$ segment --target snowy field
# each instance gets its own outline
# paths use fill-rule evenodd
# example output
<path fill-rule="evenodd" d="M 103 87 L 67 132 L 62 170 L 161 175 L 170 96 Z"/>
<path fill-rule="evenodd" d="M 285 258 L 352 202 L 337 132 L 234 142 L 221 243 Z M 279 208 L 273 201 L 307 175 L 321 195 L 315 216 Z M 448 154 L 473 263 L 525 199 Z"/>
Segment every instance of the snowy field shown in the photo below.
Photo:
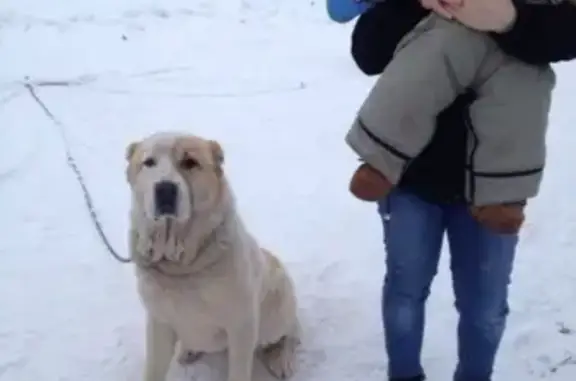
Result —
<path fill-rule="evenodd" d="M 118 264 L 109 256 L 92 225 L 73 173 L 67 165 L 63 136 L 22 85 L 27 76 L 33 81 L 67 81 L 75 86 L 38 88 L 38 94 L 64 126 L 71 150 L 85 176 L 107 235 L 120 253 L 125 254 L 129 194 L 124 175 L 124 149 L 128 143 L 154 131 L 169 129 L 186 130 L 220 140 L 225 149 L 227 169 L 247 223 L 263 243 L 281 254 L 297 281 L 305 332 L 296 381 L 384 381 L 386 372 L 379 314 L 379 301 L 384 259 L 380 226 L 373 206 L 358 203 L 347 192 L 348 177 L 357 163 L 342 139 L 372 80 L 361 75 L 348 55 L 350 26 L 332 25 L 324 14 L 324 2 L 281 0 L 111 0 L 89 1 L 39 0 L 3 0 L 0 9 L 0 381 L 140 381 L 143 358 L 143 312 L 136 294 L 132 267 Z M 512 313 L 498 363 L 496 381 L 576 380 L 576 204 L 574 200 L 576 129 L 576 65 L 557 66 L 558 79 L 549 137 L 549 165 L 541 198 L 531 204 L 515 270 L 511 299 Z M 424 360 L 431 381 L 449 381 L 455 361 L 455 317 L 445 255 L 430 304 Z M 222 357 L 215 356 L 189 369 L 174 367 L 171 380 L 222 380 Z M 257 380 L 269 380 L 261 368 Z"/>

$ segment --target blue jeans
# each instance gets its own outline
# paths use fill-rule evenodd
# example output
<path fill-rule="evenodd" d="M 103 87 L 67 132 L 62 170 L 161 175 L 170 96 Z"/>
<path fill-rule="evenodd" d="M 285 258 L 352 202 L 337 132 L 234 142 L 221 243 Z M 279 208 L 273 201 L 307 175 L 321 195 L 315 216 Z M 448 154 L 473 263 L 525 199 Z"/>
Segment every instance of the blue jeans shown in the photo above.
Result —
<path fill-rule="evenodd" d="M 444 233 L 447 233 L 451 256 L 451 269 L 457 310 L 459 314 L 458 335 L 458 362 L 453 381 L 490 381 L 495 358 L 504 331 L 508 309 L 507 296 L 515 251 L 518 240 L 517 235 L 500 235 L 487 230 L 473 219 L 466 205 L 431 204 L 410 193 L 395 190 L 384 200 L 379 203 L 379 212 L 383 220 L 386 251 L 386 274 L 383 288 L 382 309 L 387 352 L 389 361 L 389 377 L 394 378 L 412 377 L 423 373 L 420 358 L 425 322 L 425 303 L 430 292 L 430 287 L 437 270 Z"/>

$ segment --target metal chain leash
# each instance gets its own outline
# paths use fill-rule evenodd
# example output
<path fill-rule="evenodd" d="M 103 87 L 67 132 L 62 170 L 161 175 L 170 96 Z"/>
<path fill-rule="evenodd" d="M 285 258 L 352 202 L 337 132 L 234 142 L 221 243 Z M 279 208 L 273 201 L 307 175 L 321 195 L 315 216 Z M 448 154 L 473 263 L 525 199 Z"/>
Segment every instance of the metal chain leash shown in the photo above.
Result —
<path fill-rule="evenodd" d="M 70 144 L 66 134 L 66 130 L 64 125 L 50 110 L 42 100 L 37 93 L 36 87 L 47 86 L 71 86 L 73 83 L 65 82 L 39 82 L 35 84 L 25 81 L 24 86 L 28 91 L 33 100 L 37 103 L 44 113 L 55 125 L 58 129 L 63 141 L 66 156 L 67 164 L 73 171 L 83 193 L 85 204 L 87 208 L 94 226 L 109 253 L 120 263 L 130 263 L 132 258 L 120 256 L 110 243 L 104 231 L 101 223 L 95 210 L 91 195 L 86 185 L 83 174 L 79 168 L 75 159 L 70 149 Z"/>

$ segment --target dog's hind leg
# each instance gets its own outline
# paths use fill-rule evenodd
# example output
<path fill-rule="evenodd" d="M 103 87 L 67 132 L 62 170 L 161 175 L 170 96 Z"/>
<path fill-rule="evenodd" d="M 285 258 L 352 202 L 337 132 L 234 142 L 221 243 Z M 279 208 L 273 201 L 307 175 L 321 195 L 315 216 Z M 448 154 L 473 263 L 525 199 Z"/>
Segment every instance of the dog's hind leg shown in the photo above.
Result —
<path fill-rule="evenodd" d="M 298 331 L 296 328 L 294 333 L 290 333 L 282 337 L 275 343 L 266 346 L 260 349 L 259 352 L 261 360 L 269 372 L 275 377 L 279 379 L 285 379 L 291 377 L 295 371 L 296 350 L 300 342 Z"/>

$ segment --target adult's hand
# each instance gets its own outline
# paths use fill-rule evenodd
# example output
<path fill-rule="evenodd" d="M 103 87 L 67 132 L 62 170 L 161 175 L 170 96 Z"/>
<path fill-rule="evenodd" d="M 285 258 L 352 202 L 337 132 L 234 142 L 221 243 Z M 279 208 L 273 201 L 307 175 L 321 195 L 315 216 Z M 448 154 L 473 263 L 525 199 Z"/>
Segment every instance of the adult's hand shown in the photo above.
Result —
<path fill-rule="evenodd" d="M 448 19 L 452 19 L 453 17 L 452 15 L 446 8 L 447 5 L 451 5 L 451 9 L 461 6 L 463 0 L 420 0 L 422 7 L 429 10 L 434 12 Z"/>
<path fill-rule="evenodd" d="M 452 18 L 473 29 L 486 32 L 504 32 L 511 28 L 516 20 L 517 12 L 512 0 L 461 0 L 461 4 L 453 4 L 452 0 L 445 2 L 442 0 L 421 0 L 424 1 L 435 1 L 444 2 L 443 8 Z"/>

